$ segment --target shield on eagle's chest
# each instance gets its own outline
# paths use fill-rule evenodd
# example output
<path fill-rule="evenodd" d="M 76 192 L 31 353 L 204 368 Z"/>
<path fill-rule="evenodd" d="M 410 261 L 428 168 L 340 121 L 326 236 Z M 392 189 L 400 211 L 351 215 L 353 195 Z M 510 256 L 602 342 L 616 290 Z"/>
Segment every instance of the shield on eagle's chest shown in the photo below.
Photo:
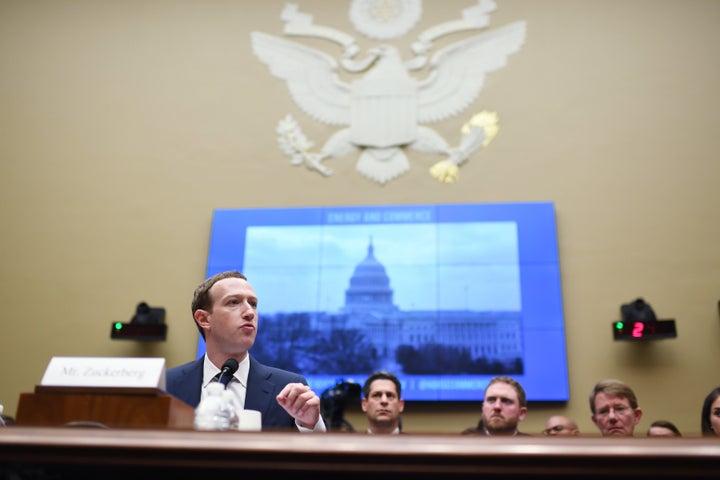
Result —
<path fill-rule="evenodd" d="M 401 64 L 390 65 L 379 65 L 365 77 L 353 82 L 351 88 L 351 141 L 358 145 L 379 148 L 409 144 L 417 137 L 417 88 L 415 80 L 410 77 Z"/>

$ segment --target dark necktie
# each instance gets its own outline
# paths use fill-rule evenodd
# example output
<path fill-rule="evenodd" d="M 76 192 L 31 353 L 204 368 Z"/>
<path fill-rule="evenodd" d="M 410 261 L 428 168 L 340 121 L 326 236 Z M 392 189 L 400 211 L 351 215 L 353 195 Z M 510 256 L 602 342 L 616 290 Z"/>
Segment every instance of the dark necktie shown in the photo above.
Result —
<path fill-rule="evenodd" d="M 214 378 L 215 381 L 219 381 L 226 389 L 227 385 L 233 380 L 234 376 L 235 375 L 228 375 L 222 376 L 219 372 Z"/>

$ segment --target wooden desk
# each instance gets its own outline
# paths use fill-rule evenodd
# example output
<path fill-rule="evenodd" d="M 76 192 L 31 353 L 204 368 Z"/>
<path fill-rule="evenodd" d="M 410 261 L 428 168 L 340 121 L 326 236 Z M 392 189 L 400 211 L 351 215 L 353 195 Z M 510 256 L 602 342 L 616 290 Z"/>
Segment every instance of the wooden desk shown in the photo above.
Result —
<path fill-rule="evenodd" d="M 629 439 L 533 437 L 491 438 L 459 435 L 411 434 L 396 436 L 373 436 L 355 433 L 306 434 L 297 432 L 207 432 L 172 429 L 162 430 L 11 426 L 0 430 L 0 478 L 61 478 L 84 479 L 127 475 L 130 479 L 202 476 L 221 474 L 259 477 L 280 474 L 282 478 L 351 479 L 393 478 L 398 479 L 531 478 L 535 479 L 580 478 L 720 478 L 720 439 L 692 438 L 633 438 Z"/>
<path fill-rule="evenodd" d="M 74 422 L 92 422 L 118 428 L 179 428 L 192 429 L 195 409 L 180 400 L 156 388 L 93 388 L 71 387 L 51 387 L 35 386 L 35 393 L 21 393 L 15 423 L 19 426 L 61 426 Z"/>

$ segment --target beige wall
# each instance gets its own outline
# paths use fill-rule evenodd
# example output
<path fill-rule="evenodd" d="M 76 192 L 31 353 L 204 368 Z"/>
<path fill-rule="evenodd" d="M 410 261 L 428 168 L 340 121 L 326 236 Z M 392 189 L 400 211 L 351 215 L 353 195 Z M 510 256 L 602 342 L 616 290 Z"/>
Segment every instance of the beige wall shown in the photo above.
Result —
<path fill-rule="evenodd" d="M 713 0 L 499 0 L 491 24 L 494 28 L 519 19 L 528 23 L 526 43 L 505 68 L 489 75 L 480 96 L 466 113 L 487 109 L 499 112 L 501 132 L 493 143 L 463 166 L 458 183 L 442 185 L 429 176 L 428 167 L 438 159 L 410 152 L 411 171 L 382 187 L 354 171 L 355 158 L 332 160 L 335 173 L 329 178 L 293 165 L 277 149 L 274 130 L 278 120 L 290 112 L 320 146 L 336 129 L 311 120 L 291 102 L 286 88 L 251 53 L 249 32 L 255 29 L 282 36 L 281 0 L 179 0 L 4 0 L 0 5 L 0 143 L 1 297 L 0 402 L 14 415 L 20 393 L 33 390 L 52 356 L 164 356 L 170 367 L 194 358 L 196 333 L 189 311 L 191 291 L 204 276 L 212 211 L 217 208 L 379 204 L 554 201 L 557 214 L 571 397 L 567 404 L 532 405 L 522 429 L 539 433 L 547 416 L 561 411 L 579 420 L 582 431 L 593 433 L 586 396 L 599 377 L 619 377 L 634 386 L 646 414 L 639 426 L 643 434 L 652 419 L 668 418 L 689 434 L 699 434 L 700 405 L 706 393 L 720 383 L 720 320 L 717 313 L 720 296 L 720 133 L 720 2 Z M 609 323 L 618 317 L 620 304 L 644 296 L 660 317 L 677 319 L 679 338 L 643 344 L 612 342 Z M 407 431 L 459 432 L 479 419 L 479 405 L 409 404 L 404 420 Z M 129 320 L 138 301 L 166 307 L 169 332 L 166 342 L 147 343 L 110 340 L 110 322 Z M 297 0 L 317 23 L 356 33 L 347 18 L 348 1 Z M 433 24 L 457 18 L 473 0 L 425 0 L 423 20 L 399 45 Z M 433 126 L 453 144 L 466 117 L 462 115 Z M 337 57 L 339 49 L 323 42 L 307 40 Z M 351 411 L 350 421 L 362 429 L 362 418 Z M 375 44 L 359 35 L 363 49 Z"/>

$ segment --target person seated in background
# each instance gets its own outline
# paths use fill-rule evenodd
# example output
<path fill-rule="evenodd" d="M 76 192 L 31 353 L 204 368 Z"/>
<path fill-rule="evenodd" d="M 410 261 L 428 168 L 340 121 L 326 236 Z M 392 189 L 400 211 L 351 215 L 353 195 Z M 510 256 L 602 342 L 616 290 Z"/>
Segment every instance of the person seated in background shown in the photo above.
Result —
<path fill-rule="evenodd" d="M 599 430 L 602 436 L 624 436 L 629 437 L 634 435 L 634 429 L 642 417 L 642 411 L 638 404 L 637 398 L 633 390 L 625 383 L 616 379 L 605 379 L 598 382 L 594 387 L 589 397 L 590 408 L 592 413 L 591 418 Z"/>
<path fill-rule="evenodd" d="M 500 436 L 529 435 L 518 430 L 518 425 L 525 417 L 527 413 L 527 403 L 526 394 L 520 383 L 510 377 L 504 376 L 498 376 L 491 379 L 485 389 L 482 405 L 482 414 L 478 425 L 464 430 L 462 434 L 473 435 Z"/>
<path fill-rule="evenodd" d="M 682 435 L 678 428 L 670 421 L 662 420 L 657 420 L 652 423 L 648 429 L 647 434 L 648 437 L 681 437 Z"/>
<path fill-rule="evenodd" d="M 401 396 L 401 383 L 395 375 L 386 371 L 376 371 L 367 378 L 363 387 L 363 397 L 361 401 L 361 407 L 367 418 L 367 434 L 401 434 L 401 414 L 404 410 L 404 401 Z"/>
<path fill-rule="evenodd" d="M 226 271 L 212 276 L 201 283 L 195 290 L 191 305 L 193 319 L 206 344 L 206 353 L 198 359 L 166 370 L 166 391 L 194 408 L 198 406 L 204 389 L 211 383 L 215 382 L 226 360 L 235 359 L 239 366 L 227 385 L 227 389 L 235 393 L 239 408 L 261 411 L 262 430 L 270 429 L 308 432 L 315 431 L 327 431 L 321 412 L 320 398 L 310 389 L 304 376 L 299 374 L 261 364 L 250 355 L 249 350 L 254 344 L 258 329 L 258 297 L 245 275 L 237 271 Z"/>
<path fill-rule="evenodd" d="M 703 436 L 720 436 L 720 386 L 715 388 L 705 397 L 702 408 L 701 417 L 701 432 Z"/>
<path fill-rule="evenodd" d="M 547 436 L 577 436 L 581 434 L 575 421 L 565 416 L 559 415 L 550 416 L 546 421 L 545 429 L 541 432 Z"/>

